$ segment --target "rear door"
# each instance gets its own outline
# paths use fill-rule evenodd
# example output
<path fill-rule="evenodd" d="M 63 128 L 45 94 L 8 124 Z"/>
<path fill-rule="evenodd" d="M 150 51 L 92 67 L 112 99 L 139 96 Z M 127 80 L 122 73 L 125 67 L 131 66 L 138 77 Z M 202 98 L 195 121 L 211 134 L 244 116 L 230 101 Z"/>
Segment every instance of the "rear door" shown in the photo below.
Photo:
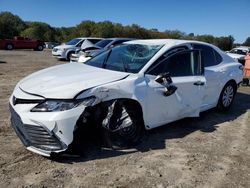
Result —
<path fill-rule="evenodd" d="M 224 67 L 217 66 L 221 63 L 222 63 L 223 59 L 212 47 L 206 45 L 198 44 L 192 44 L 193 48 L 201 51 L 201 60 L 203 61 L 205 69 L 205 73 L 204 73 L 206 78 L 205 93 L 203 103 L 202 105 L 204 109 L 207 109 L 212 107 L 216 105 L 222 88 L 221 80 L 223 80 L 225 75 L 224 74 L 225 72 Z"/>
<path fill-rule="evenodd" d="M 204 68 L 200 59 L 200 52 L 195 50 L 183 50 L 183 51 L 175 53 L 169 56 L 170 57 L 161 58 L 147 71 L 145 75 L 145 79 L 147 83 L 147 102 L 145 122 L 146 124 L 151 126 L 151 128 L 186 117 L 195 117 L 199 116 L 200 110 L 201 105 L 204 94 L 204 86 L 206 81 L 203 72 Z M 166 85 L 158 83 L 155 79 L 160 73 L 169 73 L 171 77 L 173 82 L 172 84 L 178 88 L 171 96 L 166 96 L 164 93 L 167 89 Z"/>

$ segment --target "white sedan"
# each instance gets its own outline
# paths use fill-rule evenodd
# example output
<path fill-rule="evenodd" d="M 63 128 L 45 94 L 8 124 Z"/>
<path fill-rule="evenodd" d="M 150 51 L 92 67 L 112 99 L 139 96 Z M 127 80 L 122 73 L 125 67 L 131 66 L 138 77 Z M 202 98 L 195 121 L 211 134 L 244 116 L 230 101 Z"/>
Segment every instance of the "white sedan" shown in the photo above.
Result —
<path fill-rule="evenodd" d="M 228 54 L 228 55 L 233 58 L 237 61 L 243 65 L 245 65 L 245 55 L 246 57 L 247 53 L 250 53 L 250 47 L 244 46 L 239 46 L 241 47 L 234 48 L 226 53 Z"/>
<path fill-rule="evenodd" d="M 10 98 L 11 123 L 17 134 L 28 150 L 46 156 L 50 156 L 54 153 L 59 153 L 66 150 L 75 138 L 76 133 L 86 126 L 95 126 L 101 130 L 110 147 L 117 149 L 133 146 L 140 140 L 144 131 L 187 117 L 198 117 L 201 112 L 216 107 L 223 111 L 229 109 L 233 102 L 237 87 L 242 80 L 242 65 L 237 62 L 215 46 L 203 42 L 165 39 L 157 40 L 139 40 L 127 42 L 104 52 L 88 61 L 84 64 L 74 63 L 59 65 L 36 72 L 20 81 L 15 88 Z"/>

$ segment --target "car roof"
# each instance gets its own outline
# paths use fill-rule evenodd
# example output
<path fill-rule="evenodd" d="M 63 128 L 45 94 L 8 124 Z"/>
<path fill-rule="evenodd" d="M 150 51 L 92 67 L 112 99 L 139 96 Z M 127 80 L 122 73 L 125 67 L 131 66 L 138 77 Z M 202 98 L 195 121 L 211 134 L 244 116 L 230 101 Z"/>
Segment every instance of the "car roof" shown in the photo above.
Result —
<path fill-rule="evenodd" d="M 102 39 L 104 38 L 92 37 L 79 37 L 76 39 Z"/>
<path fill-rule="evenodd" d="M 232 49 L 236 49 L 245 50 L 249 51 L 250 49 L 250 47 L 246 46 L 240 46 Z"/>
<path fill-rule="evenodd" d="M 201 44 L 210 45 L 210 44 L 203 42 L 192 40 L 188 40 L 172 39 L 144 39 L 142 40 L 136 40 L 125 42 L 131 44 L 136 44 L 153 45 L 159 45 L 172 46 L 184 44 L 189 43 L 194 43 Z"/>
<path fill-rule="evenodd" d="M 124 38 L 120 37 L 117 37 L 113 38 L 104 38 L 104 40 L 114 40 L 112 41 L 119 40 L 136 40 L 133 38 Z"/>

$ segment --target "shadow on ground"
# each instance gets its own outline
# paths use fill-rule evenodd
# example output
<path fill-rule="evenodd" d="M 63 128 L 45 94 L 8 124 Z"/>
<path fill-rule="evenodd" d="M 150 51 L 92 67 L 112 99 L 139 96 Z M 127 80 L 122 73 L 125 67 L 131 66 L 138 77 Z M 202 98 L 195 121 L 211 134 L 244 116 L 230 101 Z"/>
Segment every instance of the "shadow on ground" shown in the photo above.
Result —
<path fill-rule="evenodd" d="M 74 157 L 74 153 L 72 153 L 67 157 L 63 156 L 54 158 L 53 160 L 63 163 L 70 163 L 81 162 L 112 157 L 123 155 L 130 153 L 138 152 L 146 152 L 150 150 L 159 149 L 163 149 L 167 147 L 166 140 L 171 139 L 182 138 L 196 131 L 201 131 L 206 133 L 210 133 L 216 131 L 218 125 L 225 122 L 232 121 L 246 112 L 250 107 L 250 94 L 237 93 L 234 104 L 229 111 L 222 113 L 223 112 L 218 112 L 214 109 L 201 113 L 201 116 L 198 118 L 186 118 L 166 125 L 152 130 L 147 132 L 141 143 L 133 150 L 122 151 L 118 151 L 107 149 L 101 147 L 100 140 L 93 137 L 85 137 L 82 142 L 78 149 L 79 153 Z"/>
<path fill-rule="evenodd" d="M 5 61 L 0 61 L 0 64 L 4 64 L 8 62 Z"/>

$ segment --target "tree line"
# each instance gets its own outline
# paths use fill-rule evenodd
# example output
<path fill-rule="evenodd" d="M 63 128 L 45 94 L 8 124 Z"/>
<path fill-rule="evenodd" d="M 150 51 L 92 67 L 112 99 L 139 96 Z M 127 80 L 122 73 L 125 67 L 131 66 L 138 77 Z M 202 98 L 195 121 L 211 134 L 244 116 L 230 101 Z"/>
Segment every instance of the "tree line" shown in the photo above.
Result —
<path fill-rule="evenodd" d="M 23 21 L 20 17 L 9 12 L 0 12 L 0 38 L 12 38 L 15 36 L 22 36 L 44 41 L 64 42 L 77 37 L 101 37 L 105 38 L 114 37 L 126 37 L 142 39 L 156 39 L 167 38 L 178 39 L 197 40 L 207 42 L 213 44 L 217 46 L 223 50 L 230 50 L 234 45 L 234 38 L 230 35 L 228 36 L 216 37 L 212 35 L 196 35 L 192 33 L 187 34 L 178 30 L 166 30 L 163 32 L 161 32 L 156 29 L 147 29 L 140 26 L 136 24 L 125 26 L 119 23 L 114 23 L 109 21 L 97 22 L 92 21 L 88 20 L 83 21 L 79 24 L 74 27 L 53 27 L 46 23 L 41 22 L 37 22 Z M 249 36 L 243 44 L 243 45 L 250 46 L 250 38 Z"/>

